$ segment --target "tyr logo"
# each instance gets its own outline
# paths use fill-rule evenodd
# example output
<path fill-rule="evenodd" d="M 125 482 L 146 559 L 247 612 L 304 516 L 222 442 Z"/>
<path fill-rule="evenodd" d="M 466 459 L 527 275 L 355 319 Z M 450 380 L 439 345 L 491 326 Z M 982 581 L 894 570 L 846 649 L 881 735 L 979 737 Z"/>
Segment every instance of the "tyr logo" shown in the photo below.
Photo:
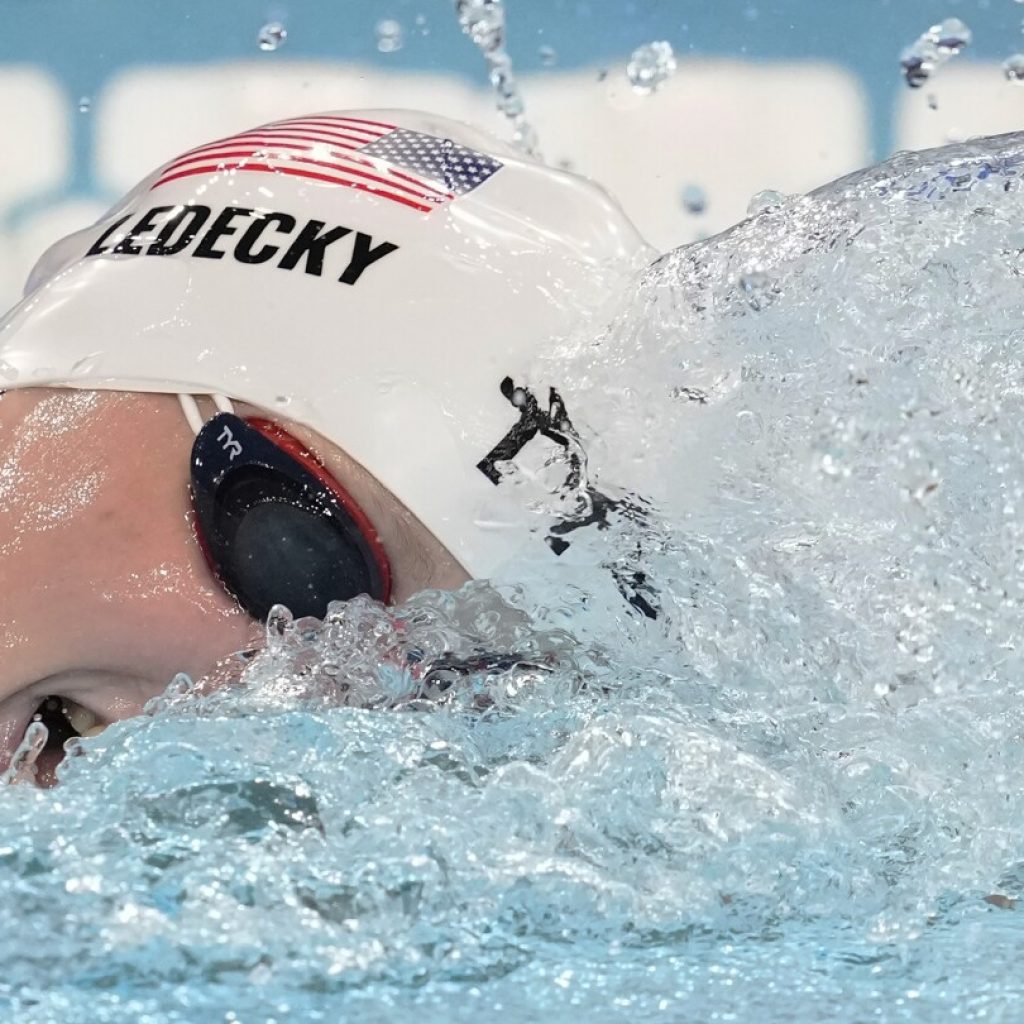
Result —
<path fill-rule="evenodd" d="M 500 391 L 519 413 L 519 419 L 508 432 L 476 466 L 497 486 L 504 476 L 497 463 L 511 461 L 539 434 L 553 441 L 567 451 L 570 464 L 570 473 L 565 486 L 570 489 L 579 485 L 582 470 L 579 454 L 573 450 L 573 441 L 577 446 L 579 440 L 567 413 L 564 402 L 555 388 L 549 388 L 548 410 L 543 410 L 535 396 L 525 387 L 516 387 L 511 377 L 505 377 L 500 384 Z"/>
<path fill-rule="evenodd" d="M 547 408 L 543 408 L 533 393 L 527 388 L 515 385 L 511 377 L 505 377 L 499 385 L 501 393 L 519 413 L 519 417 L 509 430 L 476 466 L 496 486 L 509 474 L 498 467 L 500 463 L 510 463 L 532 441 L 539 436 L 549 439 L 564 449 L 569 470 L 559 491 L 571 511 L 562 513 L 559 521 L 551 527 L 544 541 L 556 555 L 561 555 L 571 546 L 565 536 L 588 525 L 604 531 L 610 527 L 609 517 L 612 513 L 644 530 L 647 525 L 648 503 L 641 497 L 628 495 L 621 499 L 611 498 L 586 481 L 586 457 L 578 434 L 572 424 L 562 397 L 555 388 L 549 388 Z M 655 619 L 658 614 L 658 597 L 648 582 L 647 573 L 631 558 L 627 564 L 620 560 L 604 564 L 610 570 L 619 590 L 632 607 L 648 618 Z M 638 543 L 637 556 L 643 555 Z"/>
<path fill-rule="evenodd" d="M 229 462 L 233 460 L 242 453 L 242 444 L 235 438 L 231 429 L 225 425 L 218 436 L 217 440 L 222 442 L 222 450 L 229 452 Z"/>

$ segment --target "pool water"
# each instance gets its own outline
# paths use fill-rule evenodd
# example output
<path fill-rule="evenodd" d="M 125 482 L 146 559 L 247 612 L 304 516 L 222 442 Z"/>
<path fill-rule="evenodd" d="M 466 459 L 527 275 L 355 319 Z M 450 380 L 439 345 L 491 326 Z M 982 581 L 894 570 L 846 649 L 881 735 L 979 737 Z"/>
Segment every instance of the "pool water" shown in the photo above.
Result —
<path fill-rule="evenodd" d="M 551 353 L 542 374 L 575 396 L 574 419 L 588 454 L 591 486 L 649 510 L 642 517 L 612 514 L 607 531 L 577 531 L 564 560 L 543 553 L 512 577 L 383 609 L 362 601 L 335 608 L 324 624 L 274 615 L 263 652 L 225 665 L 220 688 L 179 679 L 148 714 L 76 743 L 54 791 L 14 785 L 0 795 L 0 897 L 8 915 L 0 941 L 0 1016 L 21 1022 L 499 1021 L 789 1021 L 1018 1020 L 1024 927 L 1024 709 L 1020 700 L 1024 530 L 1024 199 L 1024 134 L 902 157 L 803 197 L 764 196 L 753 217 L 727 234 L 669 253 L 638 282 L 628 308 L 601 338 L 580 338 Z M 655 619 L 622 598 L 622 565 L 640 572 Z"/>

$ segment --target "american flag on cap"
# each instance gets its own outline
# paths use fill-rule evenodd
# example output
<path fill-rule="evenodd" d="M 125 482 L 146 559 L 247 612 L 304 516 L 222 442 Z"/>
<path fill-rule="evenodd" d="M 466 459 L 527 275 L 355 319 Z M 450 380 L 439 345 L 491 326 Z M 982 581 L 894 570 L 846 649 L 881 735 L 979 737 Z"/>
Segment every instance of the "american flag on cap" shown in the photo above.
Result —
<path fill-rule="evenodd" d="M 427 213 L 477 188 L 501 168 L 502 162 L 445 138 L 440 138 L 382 122 L 339 115 L 320 115 L 278 121 L 195 148 L 164 167 L 152 189 L 178 179 L 221 172 L 249 172 L 281 174 L 349 187 Z"/>

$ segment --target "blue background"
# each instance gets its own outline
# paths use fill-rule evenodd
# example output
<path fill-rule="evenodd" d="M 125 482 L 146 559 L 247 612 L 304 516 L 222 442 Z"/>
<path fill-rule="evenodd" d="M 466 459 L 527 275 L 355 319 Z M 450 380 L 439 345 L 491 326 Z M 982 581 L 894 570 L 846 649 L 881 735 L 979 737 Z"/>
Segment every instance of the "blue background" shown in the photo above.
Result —
<path fill-rule="evenodd" d="M 481 55 L 459 29 L 450 0 L 291 0 L 279 3 L 255 3 L 250 0 L 0 0 L 0 62 L 31 62 L 49 70 L 66 89 L 71 102 L 98 93 L 109 76 L 129 66 L 263 58 L 274 61 L 315 58 L 359 61 L 404 70 L 449 70 L 479 84 L 486 79 Z M 931 24 L 953 15 L 962 18 L 974 32 L 974 42 L 957 60 L 1001 60 L 1024 47 L 1021 28 L 1024 6 L 1012 0 L 596 0 L 508 0 L 508 48 L 520 73 L 541 68 L 540 46 L 556 49 L 559 68 L 624 62 L 635 47 L 655 39 L 670 40 L 678 56 L 740 56 L 750 59 L 820 59 L 842 65 L 860 79 L 871 110 L 873 159 L 891 152 L 891 113 L 897 92 L 905 88 L 899 73 L 899 52 Z M 91 133 L 86 117 L 76 124 L 71 191 L 88 191 Z M 403 49 L 387 54 L 377 52 L 375 25 L 384 17 L 398 20 L 406 28 Z M 272 19 L 283 21 L 289 34 L 286 43 L 274 53 L 261 53 L 255 42 L 260 26 Z M 417 15 L 425 19 L 426 34 L 414 24 Z"/>

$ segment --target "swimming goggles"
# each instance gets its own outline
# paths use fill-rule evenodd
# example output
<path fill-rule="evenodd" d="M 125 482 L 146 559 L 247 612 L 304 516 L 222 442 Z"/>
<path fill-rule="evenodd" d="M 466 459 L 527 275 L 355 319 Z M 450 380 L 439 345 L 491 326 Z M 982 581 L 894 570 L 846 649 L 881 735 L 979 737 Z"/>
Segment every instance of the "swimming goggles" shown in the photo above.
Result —
<path fill-rule="evenodd" d="M 204 422 L 192 396 L 178 396 L 196 436 L 191 455 L 191 487 L 195 530 L 209 567 L 247 613 L 262 621 L 276 603 L 286 605 L 295 617 L 324 617 L 329 602 L 366 594 L 384 603 L 390 599 L 391 575 L 388 557 L 369 518 L 310 451 L 271 420 L 254 417 L 243 419 L 235 415 L 229 401 L 221 396 L 214 396 L 219 412 Z"/>

